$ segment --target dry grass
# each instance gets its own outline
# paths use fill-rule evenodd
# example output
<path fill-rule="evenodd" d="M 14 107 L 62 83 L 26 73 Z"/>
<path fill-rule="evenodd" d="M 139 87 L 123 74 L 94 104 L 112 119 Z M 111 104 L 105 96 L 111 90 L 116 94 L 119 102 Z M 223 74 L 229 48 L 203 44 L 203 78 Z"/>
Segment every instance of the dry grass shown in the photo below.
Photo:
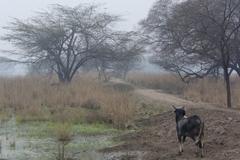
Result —
<path fill-rule="evenodd" d="M 226 105 L 226 94 L 224 81 L 221 79 L 219 80 L 208 78 L 196 80 L 188 84 L 183 83 L 177 76 L 178 75 L 166 74 L 153 74 L 139 73 L 135 73 L 128 77 L 128 80 L 132 83 L 138 86 L 142 86 L 147 88 L 156 89 L 160 89 L 168 93 L 177 94 L 185 98 L 186 99 L 196 102 L 205 102 L 214 104 L 218 106 L 225 107 Z M 232 98 L 233 104 L 236 108 L 240 108 L 240 87 L 239 78 L 237 77 L 232 77 L 231 81 L 232 91 Z"/>
<path fill-rule="evenodd" d="M 135 111 L 135 102 L 130 93 L 128 92 L 119 92 L 111 88 L 107 87 L 98 82 L 93 78 L 88 76 L 78 77 L 69 85 L 60 85 L 56 83 L 54 79 L 39 77 L 27 76 L 29 77 L 5 78 L 0 78 L 0 108 L 2 112 L 10 109 L 15 111 L 19 121 L 46 121 L 51 120 L 64 122 L 68 121 L 76 123 L 89 119 L 90 114 L 98 116 L 98 118 L 94 117 L 96 122 L 111 122 L 114 126 L 119 127 L 123 126 L 134 117 Z M 93 99 L 99 103 L 101 108 L 97 111 L 94 111 L 83 108 L 80 106 L 91 99 Z"/>
<path fill-rule="evenodd" d="M 57 124 L 54 128 L 54 132 L 55 136 L 59 142 L 63 142 L 67 143 L 71 141 L 73 137 L 73 132 L 70 124 L 64 123 L 62 124 Z"/>
<path fill-rule="evenodd" d="M 168 93 L 177 94 L 181 94 L 186 86 L 186 84 L 181 81 L 176 75 L 168 74 L 162 74 L 140 73 L 133 73 L 128 76 L 128 81 L 135 85 L 142 87 L 154 89 L 160 89 Z"/>
<path fill-rule="evenodd" d="M 197 80 L 189 84 L 187 88 L 184 90 L 183 95 L 185 98 L 196 102 L 206 102 L 210 103 L 226 105 L 225 101 L 226 97 L 225 85 L 223 81 L 221 80 L 215 80 L 209 79 L 205 78 L 207 79 Z"/>
<path fill-rule="evenodd" d="M 186 89 L 184 90 L 183 94 L 186 99 L 189 99 L 196 102 L 205 102 L 214 104 L 218 106 L 224 107 L 227 105 L 226 102 L 226 95 L 225 84 L 223 80 L 222 79 L 218 80 L 214 79 L 206 78 L 204 79 L 195 81 L 195 82 L 190 83 Z M 232 77 L 231 81 L 232 97 L 232 101 L 235 108 L 240 108 L 240 89 L 239 78 L 235 77 Z"/>

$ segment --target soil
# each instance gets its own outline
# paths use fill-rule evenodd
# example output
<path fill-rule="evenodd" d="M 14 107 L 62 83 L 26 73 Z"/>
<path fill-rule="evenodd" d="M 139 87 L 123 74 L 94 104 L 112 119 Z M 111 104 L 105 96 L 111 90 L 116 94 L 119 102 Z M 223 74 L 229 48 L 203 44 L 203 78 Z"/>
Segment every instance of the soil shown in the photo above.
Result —
<path fill-rule="evenodd" d="M 108 153 L 125 152 L 126 156 L 115 159 L 125 160 L 164 160 L 197 160 L 201 159 L 197 153 L 197 148 L 191 139 L 187 139 L 184 145 L 184 153 L 181 155 L 178 154 L 178 144 L 176 134 L 176 124 L 173 111 L 169 107 L 169 111 L 156 115 L 146 119 L 141 119 L 136 122 L 136 124 L 140 129 L 138 131 L 116 138 L 124 142 L 120 145 L 102 150 Z M 140 89 L 142 90 L 136 90 L 136 93 L 154 100 L 159 100 L 159 103 L 163 102 L 166 103 L 178 105 L 183 105 L 187 106 L 186 110 L 188 116 L 193 115 L 199 115 L 205 122 L 205 135 L 204 139 L 205 149 L 205 155 L 203 160 L 240 160 L 240 112 L 236 110 L 225 109 L 216 107 L 209 104 L 198 104 L 181 99 L 172 95 L 165 94 L 158 91 Z M 136 153 L 135 155 L 127 156 L 129 153 Z"/>

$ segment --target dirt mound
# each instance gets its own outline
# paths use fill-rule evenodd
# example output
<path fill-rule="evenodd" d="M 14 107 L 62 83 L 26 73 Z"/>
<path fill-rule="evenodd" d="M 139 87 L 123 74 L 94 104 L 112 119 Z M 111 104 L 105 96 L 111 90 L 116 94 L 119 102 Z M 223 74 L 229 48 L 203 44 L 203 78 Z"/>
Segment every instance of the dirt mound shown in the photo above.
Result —
<path fill-rule="evenodd" d="M 159 115 L 146 119 L 137 121 L 137 126 L 141 126 L 142 130 L 137 132 L 131 133 L 120 137 L 124 142 L 123 144 L 104 150 L 107 152 L 140 152 L 142 153 L 141 158 L 136 155 L 134 159 L 151 160 L 196 160 L 201 158 L 196 156 L 196 147 L 193 143 L 189 138 L 184 145 L 184 151 L 183 155 L 179 156 L 178 153 L 178 145 L 177 141 L 175 125 L 175 121 L 173 112 L 166 112 Z M 240 116 L 239 112 L 229 112 L 218 110 L 213 110 L 197 108 L 187 109 L 187 115 L 191 115 L 195 114 L 199 115 L 204 119 L 205 123 L 205 149 L 206 155 L 203 160 L 240 160 Z"/>

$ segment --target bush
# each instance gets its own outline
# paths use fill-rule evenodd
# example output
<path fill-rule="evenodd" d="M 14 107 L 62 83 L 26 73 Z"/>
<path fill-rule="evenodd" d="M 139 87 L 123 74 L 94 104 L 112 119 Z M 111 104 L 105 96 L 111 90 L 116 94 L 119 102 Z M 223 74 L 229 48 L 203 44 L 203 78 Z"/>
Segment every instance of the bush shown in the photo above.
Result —
<path fill-rule="evenodd" d="M 87 100 L 87 101 L 82 103 L 81 106 L 83 108 L 91 110 L 97 110 L 101 109 L 101 107 L 100 103 L 93 99 L 91 99 Z"/>

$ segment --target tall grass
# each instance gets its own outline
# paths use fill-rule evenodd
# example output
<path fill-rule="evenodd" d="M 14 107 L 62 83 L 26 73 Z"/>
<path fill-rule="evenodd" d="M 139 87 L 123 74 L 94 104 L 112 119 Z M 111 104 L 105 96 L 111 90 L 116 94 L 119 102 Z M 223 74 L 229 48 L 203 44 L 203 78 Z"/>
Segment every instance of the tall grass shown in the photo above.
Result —
<path fill-rule="evenodd" d="M 138 73 L 134 73 L 128 77 L 128 81 L 135 85 L 153 89 L 160 89 L 165 92 L 175 94 L 189 100 L 196 102 L 205 102 L 215 104 L 222 107 L 226 106 L 226 93 L 224 81 L 223 79 L 218 79 L 218 80 L 210 78 L 201 79 L 195 80 L 191 82 L 188 84 L 182 82 L 180 78 L 176 75 L 172 74 L 154 74 Z M 236 108 L 240 108 L 240 79 L 237 77 L 232 76 L 231 80 L 232 94 L 232 98 L 233 104 Z"/>
<path fill-rule="evenodd" d="M 223 79 L 217 79 L 219 80 L 208 78 L 206 78 L 201 80 L 197 80 L 189 84 L 187 88 L 185 89 L 183 94 L 186 99 L 189 99 L 193 101 L 210 103 L 223 107 L 227 105 L 226 100 L 226 91 L 225 84 Z M 231 77 L 231 83 L 232 101 L 235 108 L 240 108 L 240 82 L 238 77 Z"/>
<path fill-rule="evenodd" d="M 207 78 L 205 79 L 197 80 L 189 84 L 185 89 L 183 93 L 183 96 L 187 99 L 197 102 L 204 102 L 224 105 L 226 105 L 226 94 L 225 85 L 223 80 L 215 80 Z"/>
<path fill-rule="evenodd" d="M 50 120 L 55 121 L 64 121 L 62 122 L 70 121 L 76 123 L 86 120 L 90 118 L 95 118 L 97 122 L 107 122 L 112 124 L 117 127 L 122 127 L 131 120 L 135 113 L 135 102 L 130 93 L 128 92 L 119 92 L 111 88 L 107 87 L 97 82 L 94 78 L 86 76 L 75 78 L 72 83 L 65 85 L 55 83 L 55 80 L 44 77 L 32 76 L 25 76 L 27 77 L 3 78 L 0 79 L 0 108 L 2 112 L 10 109 L 15 111 L 19 121 L 46 121 Z M 94 111 L 82 108 L 81 105 L 90 100 L 94 100 L 101 106 L 100 110 Z M 92 117 L 88 116 L 92 113 Z"/>

